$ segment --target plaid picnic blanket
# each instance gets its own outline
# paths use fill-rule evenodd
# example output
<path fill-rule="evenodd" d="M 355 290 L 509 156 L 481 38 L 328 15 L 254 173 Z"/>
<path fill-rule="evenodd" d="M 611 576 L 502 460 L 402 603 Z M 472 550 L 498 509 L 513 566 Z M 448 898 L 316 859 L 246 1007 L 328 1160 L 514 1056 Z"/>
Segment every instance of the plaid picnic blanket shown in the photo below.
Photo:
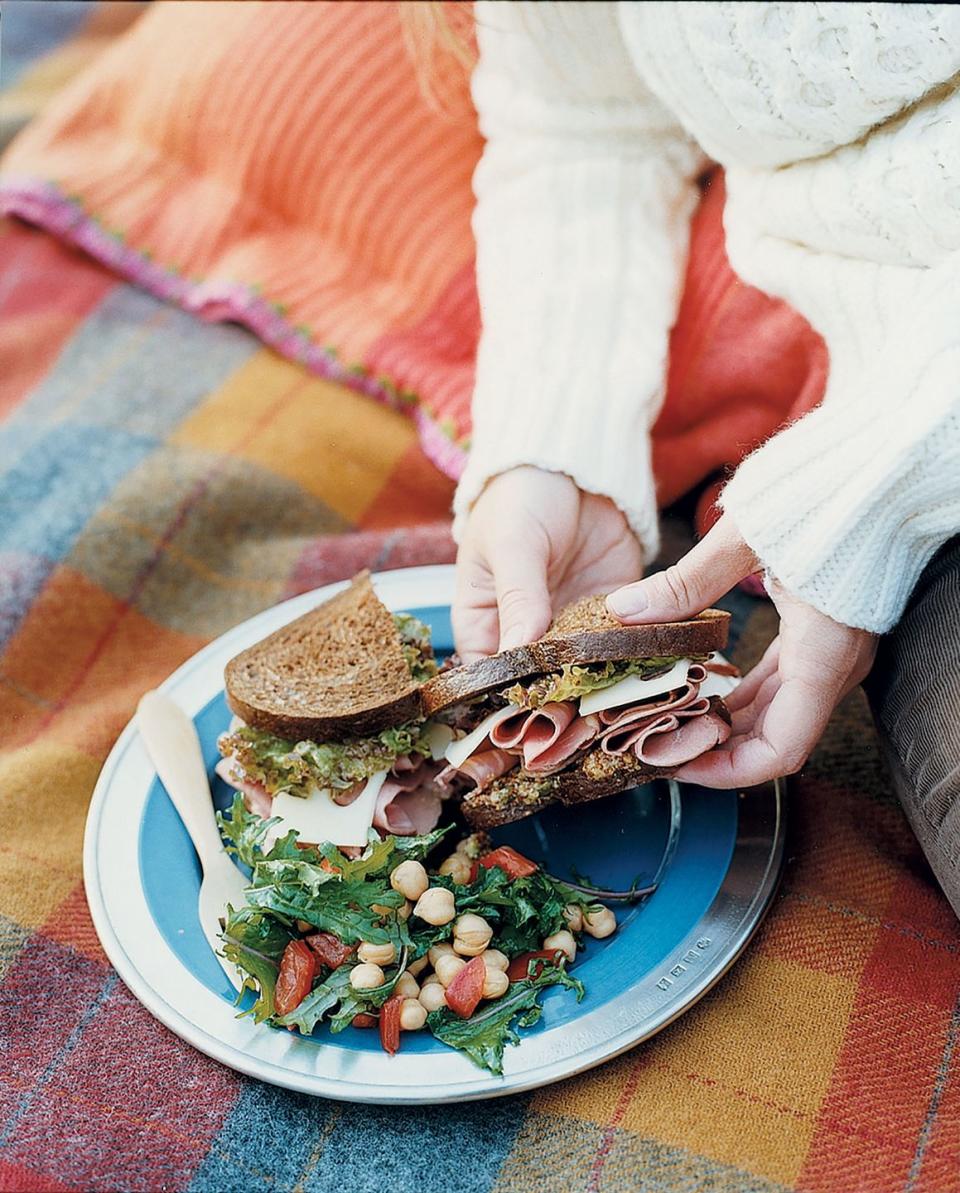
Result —
<path fill-rule="evenodd" d="M 523 1193 L 710 1190 L 929 1191 L 960 1190 L 960 932 L 890 794 L 861 696 L 846 701 L 795 787 L 785 877 L 774 907 L 746 956 L 711 994 L 658 1038 L 591 1073 L 533 1094 L 466 1106 L 389 1110 L 308 1099 L 240 1077 L 195 1052 L 150 1018 L 113 974 L 93 934 L 81 884 L 81 841 L 86 807 L 100 764 L 140 694 L 227 627 L 280 599 L 356 571 L 450 560 L 449 482 L 430 465 L 407 418 L 283 359 L 238 327 L 203 325 L 42 233 L 8 221 L 0 235 L 0 1190 L 250 1190 L 255 1189 Z M 0 128 L 14 128 L 136 11 L 132 5 L 4 3 L 4 81 Z M 775 631 L 771 607 L 739 593 L 733 599 L 739 663 L 749 666 Z M 667 547 L 682 550 L 684 530 L 671 522 Z"/>

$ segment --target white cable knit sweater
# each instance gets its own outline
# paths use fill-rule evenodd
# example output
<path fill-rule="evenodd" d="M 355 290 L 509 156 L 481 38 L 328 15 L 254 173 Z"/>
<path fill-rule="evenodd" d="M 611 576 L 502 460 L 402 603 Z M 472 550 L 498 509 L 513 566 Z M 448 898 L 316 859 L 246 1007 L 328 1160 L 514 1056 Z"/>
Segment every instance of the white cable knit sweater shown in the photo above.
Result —
<path fill-rule="evenodd" d="M 651 558 L 658 543 L 648 435 L 663 397 L 667 341 L 679 298 L 697 173 L 709 158 L 725 165 L 728 194 L 725 222 L 730 261 L 741 278 L 792 303 L 827 340 L 831 374 L 823 404 L 748 457 L 724 491 L 724 505 L 764 564 L 788 589 L 839 621 L 879 632 L 894 625 L 927 560 L 960 523 L 960 7 L 893 4 L 623 3 L 477 3 L 480 52 L 473 88 L 487 145 L 475 179 L 479 286 L 484 328 L 479 352 L 472 451 L 455 500 L 457 530 L 488 478 L 524 462 L 567 473 L 585 490 L 608 495 L 621 507 Z"/>

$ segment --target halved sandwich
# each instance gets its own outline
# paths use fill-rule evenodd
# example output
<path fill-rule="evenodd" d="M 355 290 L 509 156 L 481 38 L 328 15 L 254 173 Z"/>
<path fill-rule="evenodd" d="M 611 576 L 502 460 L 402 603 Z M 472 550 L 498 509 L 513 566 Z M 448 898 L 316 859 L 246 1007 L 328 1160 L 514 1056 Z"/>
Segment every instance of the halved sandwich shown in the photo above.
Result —
<path fill-rule="evenodd" d="M 593 596 L 563 609 L 543 638 L 532 644 L 442 672 L 425 683 L 421 695 L 425 716 L 442 717 L 458 709 L 457 724 L 465 724 L 464 709 L 473 711 L 473 726 L 445 749 L 449 768 L 438 776 L 439 782 L 455 786 L 463 813 L 472 828 L 488 828 L 526 817 L 554 803 L 583 803 L 664 776 L 727 739 L 731 722 L 721 696 L 732 688 L 736 670 L 713 656 L 726 645 L 730 615 L 712 609 L 684 622 L 644 626 L 624 626 L 607 612 L 603 596 Z"/>
<path fill-rule="evenodd" d="M 227 700 L 236 720 L 220 740 L 219 774 L 243 793 L 248 809 L 264 817 L 280 817 L 279 832 L 296 828 L 303 843 L 328 841 L 343 847 L 364 847 L 371 828 L 396 835 L 426 834 L 436 826 L 445 801 L 455 796 L 472 828 L 491 827 L 528 816 L 555 802 L 579 804 L 663 776 L 727 738 L 730 720 L 720 696 L 732 682 L 712 656 L 726 644 L 729 615 L 713 609 L 687 621 L 656 626 L 625 626 L 607 613 L 602 595 L 585 599 L 561 611 L 543 639 L 460 667 L 454 658 L 438 668 L 427 627 L 407 614 L 392 614 L 378 599 L 365 572 L 340 594 L 231 660 L 225 671 Z"/>
<path fill-rule="evenodd" d="M 280 816 L 279 832 L 296 829 L 304 843 L 330 842 L 347 847 L 365 846 L 371 826 L 395 835 L 423 834 L 435 827 L 447 789 L 434 781 L 445 765 L 442 752 L 455 735 L 449 726 L 423 716 L 420 694 L 423 682 L 438 673 L 428 629 L 410 615 L 390 613 L 375 594 L 368 572 L 363 572 L 341 593 L 232 659 L 225 669 L 226 698 L 236 720 L 218 742 L 223 758 L 216 770 L 226 781 L 242 792 L 248 809 L 264 817 Z"/>

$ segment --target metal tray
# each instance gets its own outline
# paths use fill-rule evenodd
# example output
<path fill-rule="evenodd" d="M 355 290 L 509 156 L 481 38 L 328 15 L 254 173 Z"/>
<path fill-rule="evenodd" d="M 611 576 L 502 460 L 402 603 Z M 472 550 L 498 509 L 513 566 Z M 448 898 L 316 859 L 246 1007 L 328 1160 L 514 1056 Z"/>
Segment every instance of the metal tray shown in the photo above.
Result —
<path fill-rule="evenodd" d="M 200 930 L 195 913 L 200 874 L 193 850 L 131 724 L 126 727 L 103 768 L 89 811 L 84 848 L 84 877 L 93 919 L 106 952 L 125 983 L 149 1011 L 184 1040 L 227 1066 L 273 1084 L 335 1099 L 396 1104 L 460 1101 L 500 1096 L 539 1087 L 590 1068 L 648 1039 L 688 1009 L 723 975 L 744 949 L 774 895 L 783 855 L 783 786 L 774 783 L 741 793 L 656 783 L 581 808 L 552 810 L 494 834 L 537 858 L 560 878 L 579 872 L 601 887 L 657 886 L 642 903 L 618 907 L 619 931 L 605 942 L 590 942 L 575 967 L 588 992 L 579 1005 L 567 991 L 548 990 L 542 1020 L 506 1053 L 503 1077 L 490 1076 L 425 1033 L 405 1034 L 401 1054 L 393 1059 L 380 1051 L 374 1033 L 351 1029 L 334 1038 L 322 1027 L 309 1039 L 237 1019 L 234 995 Z M 334 586 L 295 598 L 240 625 L 201 651 L 173 674 L 163 687 L 197 722 L 217 801 L 226 804 L 227 789 L 212 777 L 216 737 L 230 717 L 222 695 L 222 669 L 228 658 L 329 596 Z M 376 575 L 376 588 L 390 608 L 410 610 L 432 625 L 439 650 L 450 649 L 449 605 L 453 586 L 452 567 L 426 567 Z"/>

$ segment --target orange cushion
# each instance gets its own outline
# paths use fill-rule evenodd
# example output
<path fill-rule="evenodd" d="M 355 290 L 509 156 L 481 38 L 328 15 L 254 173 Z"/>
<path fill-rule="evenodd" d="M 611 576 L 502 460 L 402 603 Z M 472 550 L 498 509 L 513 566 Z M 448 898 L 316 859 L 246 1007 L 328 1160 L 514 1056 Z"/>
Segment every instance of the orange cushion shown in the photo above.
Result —
<path fill-rule="evenodd" d="M 132 280 L 206 318 L 239 320 L 277 350 L 316 371 L 411 410 L 430 458 L 449 476 L 458 476 L 469 440 L 469 405 L 479 321 L 473 266 L 471 175 L 482 147 L 465 73 L 450 62 L 433 88 L 443 99 L 443 111 L 430 105 L 418 84 L 394 4 L 323 3 L 157 3 L 16 140 L 4 159 L 0 205 L 82 246 Z M 723 189 L 719 178 L 708 188 L 695 220 L 684 296 L 672 338 L 667 400 L 653 434 L 659 499 L 669 502 L 767 437 L 786 419 L 819 401 L 827 371 L 824 344 L 791 308 L 739 282 L 725 257 L 722 223 Z"/>

